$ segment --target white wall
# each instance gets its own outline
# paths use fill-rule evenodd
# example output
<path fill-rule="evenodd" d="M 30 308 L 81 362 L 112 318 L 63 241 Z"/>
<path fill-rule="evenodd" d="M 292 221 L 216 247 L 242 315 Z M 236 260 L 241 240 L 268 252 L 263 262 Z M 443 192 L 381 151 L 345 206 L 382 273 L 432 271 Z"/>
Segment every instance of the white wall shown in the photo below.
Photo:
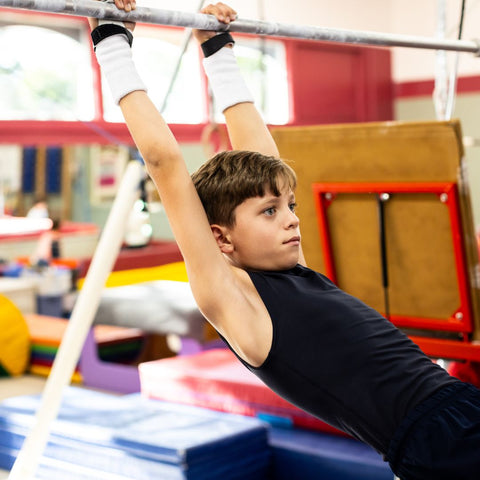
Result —
<path fill-rule="evenodd" d="M 263 4 L 265 20 L 299 24 L 312 24 L 322 26 L 355 29 L 380 29 L 385 20 L 389 17 L 390 5 L 388 0 L 339 0 L 335 1 L 317 0 L 227 0 L 223 2 L 232 6 L 238 13 L 239 17 L 253 19 L 260 19 Z M 157 8 L 187 11 L 195 11 L 199 4 L 199 0 L 164 0 L 160 2 L 156 0 L 137 0 L 137 4 Z M 366 9 L 367 4 L 369 10 L 375 12 L 372 16 Z M 206 2 L 205 4 L 217 2 Z M 361 23 L 361 28 L 357 25 Z"/>
<path fill-rule="evenodd" d="M 392 6 L 390 14 L 390 26 L 391 32 L 435 37 L 437 33 L 437 27 L 438 5 L 437 0 L 394 0 L 390 2 Z M 436 62 L 434 52 L 397 48 L 394 52 L 393 71 L 395 81 L 417 80 L 434 77 Z M 466 5 L 462 38 L 466 40 L 472 40 L 480 37 L 478 30 L 480 22 L 480 2 L 476 0 L 467 0 Z M 446 37 L 452 39 L 457 38 L 461 4 L 461 0 L 446 0 Z M 480 75 L 480 59 L 469 53 L 462 53 L 460 56 L 459 75 Z M 447 56 L 450 67 L 453 63 L 455 54 L 450 52 Z"/>
<path fill-rule="evenodd" d="M 433 37 L 437 35 L 438 0 L 294 0 L 232 0 L 224 2 L 231 4 L 237 11 L 240 17 L 260 20 L 262 4 L 266 20 L 300 24 L 310 24 L 334 28 L 341 28 Z M 413 80 L 431 79 L 435 76 L 436 56 L 434 51 L 405 48 L 393 48 L 393 78 L 398 82 Z M 469 40 L 480 37 L 478 30 L 480 23 L 480 0 L 468 0 L 464 23 L 463 38 Z M 165 0 L 160 3 L 156 0 L 138 0 L 138 4 L 152 7 L 195 12 L 199 4 L 199 0 Z M 447 38 L 456 38 L 460 12 L 461 0 L 446 0 L 447 14 Z M 460 55 L 459 75 L 480 75 L 480 60 L 467 52 Z M 449 64 L 453 63 L 454 53 L 449 53 L 447 57 Z"/>

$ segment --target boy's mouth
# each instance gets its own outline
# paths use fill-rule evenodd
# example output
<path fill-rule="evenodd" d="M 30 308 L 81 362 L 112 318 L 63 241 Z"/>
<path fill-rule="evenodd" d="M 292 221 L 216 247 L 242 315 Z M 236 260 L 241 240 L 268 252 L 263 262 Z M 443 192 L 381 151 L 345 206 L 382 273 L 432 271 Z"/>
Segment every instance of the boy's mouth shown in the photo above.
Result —
<path fill-rule="evenodd" d="M 295 236 L 284 242 L 284 244 L 299 244 L 300 242 L 300 236 Z"/>

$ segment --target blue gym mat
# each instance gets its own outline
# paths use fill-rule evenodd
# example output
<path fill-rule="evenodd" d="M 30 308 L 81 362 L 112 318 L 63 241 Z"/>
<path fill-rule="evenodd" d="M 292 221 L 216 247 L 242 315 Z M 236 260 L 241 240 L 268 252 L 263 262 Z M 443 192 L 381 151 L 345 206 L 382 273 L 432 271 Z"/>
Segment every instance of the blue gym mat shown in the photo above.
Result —
<path fill-rule="evenodd" d="M 190 480 L 239 479 L 265 480 L 269 474 L 271 455 L 267 437 L 267 427 L 257 419 L 211 411 L 200 408 L 143 399 L 140 395 L 118 396 L 69 386 L 65 391 L 58 418 L 53 424 L 49 441 L 37 473 L 37 479 L 67 478 L 73 480 L 79 479 L 126 480 Z M 15 397 L 0 403 L 0 468 L 10 469 L 27 434 L 34 422 L 34 413 L 40 406 L 40 395 Z"/>
<path fill-rule="evenodd" d="M 394 476 L 388 464 L 384 462 L 381 456 L 370 447 L 353 439 L 335 436 L 324 433 L 297 429 L 288 430 L 279 428 L 272 428 L 269 433 L 269 441 L 273 455 L 273 477 L 277 480 L 290 480 L 294 479 L 309 480 L 327 479 L 332 480 L 393 480 Z"/>

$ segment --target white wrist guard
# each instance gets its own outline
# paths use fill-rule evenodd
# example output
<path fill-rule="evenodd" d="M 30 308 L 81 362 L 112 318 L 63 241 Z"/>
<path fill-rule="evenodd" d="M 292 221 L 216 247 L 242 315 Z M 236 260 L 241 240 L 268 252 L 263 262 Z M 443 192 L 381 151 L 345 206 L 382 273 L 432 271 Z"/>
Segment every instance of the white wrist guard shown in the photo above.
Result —
<path fill-rule="evenodd" d="M 127 37 L 121 34 L 117 34 L 104 39 L 97 44 L 95 52 L 98 62 L 109 85 L 114 101 L 117 105 L 124 96 L 134 91 L 141 90 L 145 91 L 147 90 L 142 80 L 138 74 L 133 60 L 130 46 Z"/>
<path fill-rule="evenodd" d="M 232 48 L 226 48 L 224 47 L 212 55 L 203 59 L 203 66 L 213 92 L 216 103 L 222 112 L 228 108 L 239 103 L 249 102 L 253 103 L 253 98 L 242 76 L 239 68 Z"/>

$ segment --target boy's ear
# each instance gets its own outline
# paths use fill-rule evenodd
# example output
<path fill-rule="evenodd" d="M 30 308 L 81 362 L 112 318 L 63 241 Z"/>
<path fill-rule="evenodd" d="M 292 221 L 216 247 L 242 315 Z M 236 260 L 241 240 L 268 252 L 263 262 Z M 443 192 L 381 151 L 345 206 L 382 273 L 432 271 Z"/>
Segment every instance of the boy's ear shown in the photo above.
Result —
<path fill-rule="evenodd" d="M 228 231 L 225 227 L 218 225 L 214 224 L 210 226 L 215 239 L 222 253 L 231 253 L 233 250 L 233 245 L 229 236 Z"/>

